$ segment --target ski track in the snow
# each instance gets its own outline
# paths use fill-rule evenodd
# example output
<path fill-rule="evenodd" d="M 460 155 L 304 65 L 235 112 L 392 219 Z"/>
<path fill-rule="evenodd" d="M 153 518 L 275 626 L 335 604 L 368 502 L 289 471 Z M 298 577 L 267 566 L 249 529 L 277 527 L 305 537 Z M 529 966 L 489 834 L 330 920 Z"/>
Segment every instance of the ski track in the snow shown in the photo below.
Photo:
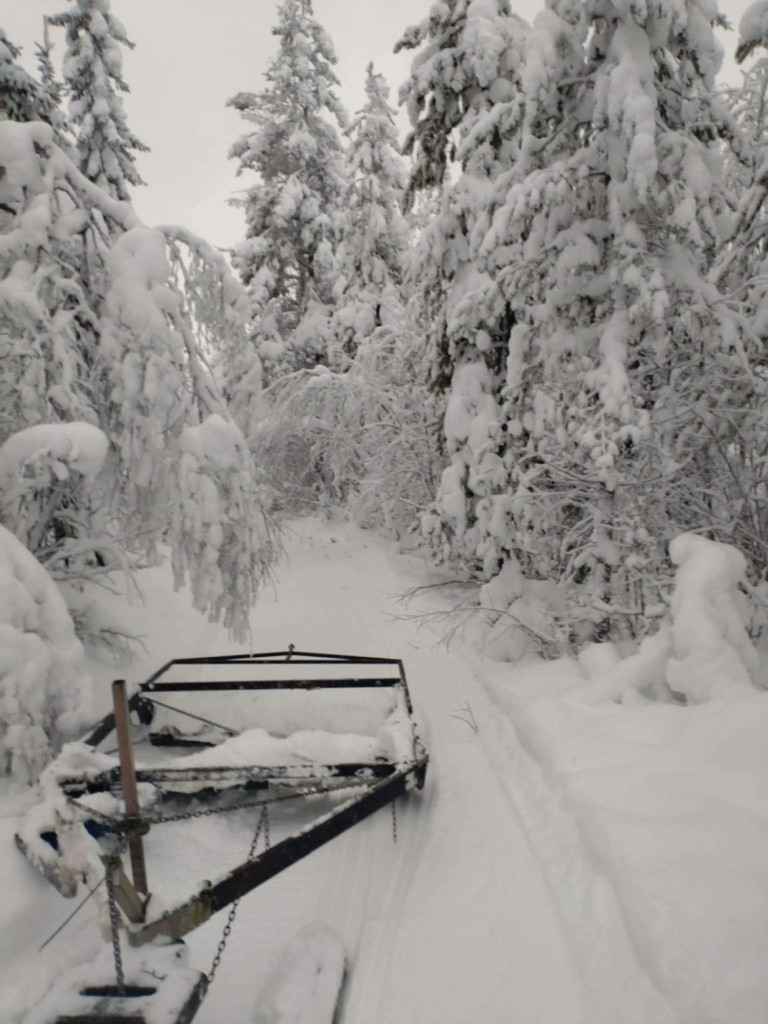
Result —
<path fill-rule="evenodd" d="M 404 658 L 416 714 L 431 757 L 425 789 L 397 801 L 397 843 L 389 809 L 381 811 L 243 898 L 215 981 L 196 1019 L 201 1024 L 249 1024 L 259 991 L 286 942 L 309 921 L 322 921 L 340 932 L 350 967 L 339 1024 L 677 1024 L 677 1017 L 651 983 L 628 938 L 613 892 L 586 854 L 573 821 L 514 732 L 496 680 L 488 678 L 481 658 L 439 650 L 436 637 L 404 618 L 393 596 L 424 580 L 426 571 L 362 531 L 301 521 L 287 538 L 291 560 L 279 570 L 275 592 L 265 591 L 252 616 L 255 650 L 300 649 Z M 244 859 L 254 821 L 245 817 L 223 826 L 216 817 L 196 820 L 197 832 L 177 833 L 149 882 L 159 889 L 183 868 L 193 873 L 198 859 L 208 872 L 217 841 L 223 845 L 220 872 Z M 226 920 L 226 910 L 187 937 L 191 963 L 207 971 Z M 317 810 L 287 807 L 274 814 L 273 839 L 307 820 Z M 480 732 L 452 716 L 465 700 L 472 706 Z M 69 940 L 94 927 L 95 913 L 86 910 Z M 46 915 L 57 922 L 68 905 L 53 894 L 57 906 Z M 190 654 L 223 653 L 220 639 Z M 47 899 L 35 886 L 36 902 Z M 43 964 L 55 963 L 55 952 Z"/>

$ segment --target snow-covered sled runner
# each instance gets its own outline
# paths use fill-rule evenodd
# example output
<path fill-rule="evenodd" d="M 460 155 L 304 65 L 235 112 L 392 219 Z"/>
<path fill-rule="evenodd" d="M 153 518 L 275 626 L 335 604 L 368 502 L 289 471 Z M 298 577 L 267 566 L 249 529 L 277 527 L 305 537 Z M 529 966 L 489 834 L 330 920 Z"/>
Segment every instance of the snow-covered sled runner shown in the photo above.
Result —
<path fill-rule="evenodd" d="M 83 743 L 67 745 L 40 780 L 45 799 L 29 816 L 16 839 L 21 849 L 65 895 L 74 896 L 80 879 L 93 886 L 106 876 L 115 960 L 119 955 L 118 925 L 125 930 L 131 947 L 179 939 L 227 906 L 231 910 L 211 971 L 192 980 L 198 986 L 179 1019 L 190 1020 L 190 1007 L 200 1001 L 217 968 L 239 900 L 246 893 L 412 789 L 423 787 L 428 758 L 417 736 L 404 668 L 401 660 L 295 651 L 291 646 L 287 651 L 173 660 L 162 667 L 125 702 L 123 683 L 115 683 L 115 711 L 105 716 Z M 191 894 L 179 900 L 152 901 L 146 881 L 142 837 L 154 826 L 231 811 L 252 811 L 257 817 L 248 858 L 213 881 L 191 882 Z M 311 800 L 316 816 L 287 832 L 284 821 L 270 831 L 270 810 Z M 103 1007 L 99 1020 L 119 1021 L 125 1013 Z M 121 854 L 130 851 L 133 881 L 124 873 Z M 116 732 L 121 754 L 119 761 L 103 750 L 113 748 Z"/>

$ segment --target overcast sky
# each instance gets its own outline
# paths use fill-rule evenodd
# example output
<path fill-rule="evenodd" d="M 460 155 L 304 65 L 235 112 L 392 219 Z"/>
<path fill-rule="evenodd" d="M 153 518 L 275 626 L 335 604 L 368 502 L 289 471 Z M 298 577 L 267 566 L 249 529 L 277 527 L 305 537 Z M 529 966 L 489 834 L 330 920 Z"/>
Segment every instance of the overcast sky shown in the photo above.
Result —
<path fill-rule="evenodd" d="M 224 103 L 238 91 L 259 91 L 263 86 L 263 72 L 278 43 L 269 30 L 276 21 L 277 0 L 112 0 L 111 7 L 137 46 L 124 57 L 124 76 L 132 91 L 124 100 L 131 128 L 152 151 L 138 157 L 139 170 L 148 186 L 133 190 L 134 205 L 147 224 L 180 223 L 220 246 L 230 246 L 243 236 L 243 213 L 225 202 L 243 183 L 235 177 L 235 163 L 227 159 L 227 151 L 244 128 L 243 120 Z M 396 105 L 398 86 L 407 76 L 413 52 L 391 53 L 403 30 L 426 15 L 433 0 L 314 0 L 315 15 L 332 37 L 340 61 L 336 70 L 341 82 L 341 97 L 351 114 L 363 104 L 365 69 L 370 60 L 386 77 L 392 89 L 391 102 Z M 66 0 L 0 0 L 0 21 L 12 42 L 24 48 L 24 63 L 34 68 L 34 43 L 42 38 L 42 16 L 66 9 Z M 721 0 L 720 7 L 735 27 L 751 0 Z M 543 5 L 543 0 L 515 0 L 512 8 L 529 22 Z M 735 32 L 720 35 L 729 59 L 735 47 Z M 725 72 L 732 81 L 740 80 L 730 59 Z M 55 30 L 54 41 L 61 54 L 61 30 Z"/>

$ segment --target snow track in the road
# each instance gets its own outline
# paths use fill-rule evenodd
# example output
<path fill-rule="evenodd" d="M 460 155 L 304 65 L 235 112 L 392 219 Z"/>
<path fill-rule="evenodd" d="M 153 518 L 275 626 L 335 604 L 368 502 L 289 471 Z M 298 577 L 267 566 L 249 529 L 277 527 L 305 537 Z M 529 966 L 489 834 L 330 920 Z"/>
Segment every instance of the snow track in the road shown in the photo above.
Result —
<path fill-rule="evenodd" d="M 503 681 L 488 679 L 478 658 L 479 676 L 484 679 L 484 693 L 477 693 L 478 713 L 482 716 L 487 748 L 505 790 L 510 805 L 535 849 L 591 1001 L 590 1024 L 679 1024 L 679 1018 L 662 993 L 657 990 L 630 939 L 616 895 L 598 865 L 594 864 L 579 836 L 577 823 L 565 803 L 546 783 L 540 768 L 520 741 L 504 698 Z"/>

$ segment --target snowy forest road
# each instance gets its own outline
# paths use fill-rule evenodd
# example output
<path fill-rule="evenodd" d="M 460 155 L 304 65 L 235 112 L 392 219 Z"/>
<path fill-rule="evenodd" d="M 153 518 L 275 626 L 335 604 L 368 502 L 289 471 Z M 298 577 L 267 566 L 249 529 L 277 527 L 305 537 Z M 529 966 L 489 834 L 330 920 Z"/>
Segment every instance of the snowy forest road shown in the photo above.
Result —
<path fill-rule="evenodd" d="M 397 802 L 395 843 L 392 816 L 384 809 L 243 898 L 217 976 L 196 1019 L 201 1024 L 249 1024 L 259 992 L 284 946 L 303 925 L 319 920 L 339 932 L 350 959 L 340 1024 L 674 1024 L 678 1020 L 654 987 L 633 950 L 610 888 L 591 864 L 572 821 L 545 784 L 484 677 L 503 666 L 439 647 L 437 636 L 402 614 L 396 596 L 425 580 L 425 569 L 364 531 L 303 520 L 293 524 L 275 588 L 264 592 L 252 616 L 254 650 L 283 650 L 292 642 L 298 649 L 403 658 L 421 735 L 431 756 L 425 788 Z M 245 858 L 255 820 L 245 811 L 174 825 L 172 835 L 154 828 L 147 841 L 150 887 L 157 892 L 185 891 L 182 874 L 193 882 L 221 873 Z M 149 593 L 143 616 L 164 608 L 152 621 L 159 642 L 147 637 L 152 670 L 169 657 L 227 653 L 232 648 L 218 628 L 199 623 L 174 594 Z M 0 976 L 12 977 L 15 958 L 36 958 L 35 947 L 66 914 L 68 906 L 40 880 L 34 880 L 35 915 L 41 934 L 26 926 L 19 934 L 25 946 L 0 965 Z M 226 920 L 224 912 L 187 937 L 192 964 L 207 971 Z M 48 947 L 49 964 L 82 941 L 82 961 L 93 955 L 94 910 Z M 300 827 L 308 810 L 294 807 L 275 820 L 274 830 Z M 478 729 L 461 718 L 468 704 Z M 20 857 L 13 872 L 32 872 Z"/>
<path fill-rule="evenodd" d="M 396 594 L 423 579 L 404 580 L 377 539 L 357 531 L 325 529 L 309 523 L 290 540 L 290 563 L 281 573 L 277 594 L 263 596 L 254 616 L 259 649 L 279 649 L 292 641 L 301 649 L 404 658 L 420 729 L 431 758 L 425 789 L 397 802 L 397 843 L 388 811 L 380 812 L 252 894 L 243 902 L 221 969 L 199 1016 L 202 1024 L 228 1019 L 246 1022 L 254 997 L 253 983 L 298 928 L 311 919 L 325 922 L 340 932 L 351 961 L 341 1019 L 346 1024 L 406 1024 L 411 1021 L 497 1024 L 575 1024 L 584 1020 L 582 984 L 544 877 L 484 750 L 482 735 L 454 716 L 479 684 L 459 658 L 435 651 L 436 636 L 417 629 L 413 621 L 394 618 Z M 223 922 L 215 919 L 188 941 L 202 963 L 212 951 Z"/>
<path fill-rule="evenodd" d="M 201 1024 L 227 1020 L 246 1023 L 261 981 L 283 946 L 303 924 L 315 920 L 331 925 L 342 937 L 351 960 L 342 1013 L 342 1024 L 672 1024 L 675 1019 L 637 961 L 611 898 L 592 871 L 575 832 L 543 783 L 536 787 L 536 770 L 481 682 L 482 667 L 439 647 L 437 635 L 400 616 L 399 594 L 425 581 L 423 569 L 395 556 L 374 536 L 355 529 L 301 522 L 288 539 L 289 561 L 280 571 L 277 592 L 263 595 L 253 616 L 255 649 L 284 649 L 290 641 L 301 649 L 404 658 L 420 730 L 431 757 L 425 789 L 397 802 L 397 843 L 393 842 L 391 816 L 383 810 L 250 895 L 242 905 L 220 972 L 200 1014 Z M 215 919 L 188 940 L 201 964 L 212 954 L 223 922 Z M 466 701 L 477 718 L 478 732 L 460 718 Z"/>

